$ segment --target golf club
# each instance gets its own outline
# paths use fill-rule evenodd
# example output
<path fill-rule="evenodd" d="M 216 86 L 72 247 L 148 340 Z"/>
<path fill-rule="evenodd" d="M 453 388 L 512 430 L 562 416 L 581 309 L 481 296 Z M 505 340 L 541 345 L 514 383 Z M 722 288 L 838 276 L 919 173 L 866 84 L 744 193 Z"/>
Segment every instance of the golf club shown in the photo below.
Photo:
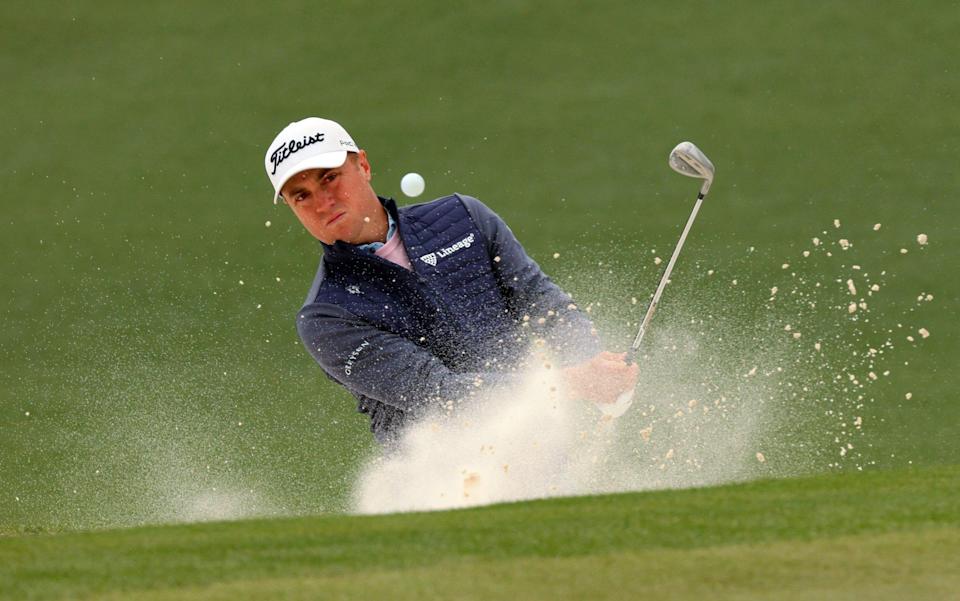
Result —
<path fill-rule="evenodd" d="M 626 364 L 633 362 L 663 292 L 667 284 L 676 261 L 699 210 L 702 202 L 709 190 L 714 178 L 715 169 L 713 164 L 699 148 L 691 142 L 685 141 L 677 145 L 670 153 L 668 162 L 671 168 L 684 175 L 704 180 L 695 204 L 669 261 L 662 273 L 656 290 L 648 306 L 637 335 L 626 355 Z M 606 416 L 618 417 L 628 410 L 633 401 L 634 391 L 630 390 L 620 395 L 615 403 L 598 406 Z"/>

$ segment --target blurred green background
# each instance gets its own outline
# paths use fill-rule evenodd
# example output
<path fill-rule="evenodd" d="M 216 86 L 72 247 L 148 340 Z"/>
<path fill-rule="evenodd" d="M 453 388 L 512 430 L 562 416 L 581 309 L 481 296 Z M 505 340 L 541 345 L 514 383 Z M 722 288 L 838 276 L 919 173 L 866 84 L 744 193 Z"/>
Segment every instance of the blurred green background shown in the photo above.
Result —
<path fill-rule="evenodd" d="M 297 340 L 293 319 L 315 272 L 319 249 L 282 206 L 273 206 L 261 161 L 267 144 L 285 123 L 311 114 L 338 119 L 369 154 L 378 193 L 399 197 L 399 177 L 411 170 L 425 175 L 428 197 L 459 191 L 479 197 L 504 217 L 533 256 L 582 302 L 604 300 L 597 315 L 611 347 L 625 348 L 632 338 L 630 295 L 644 298 L 657 282 L 652 253 L 666 259 L 692 204 L 697 185 L 666 169 L 666 154 L 680 139 L 693 139 L 717 164 L 718 176 L 657 318 L 682 319 L 734 315 L 745 345 L 762 354 L 770 333 L 794 315 L 845 351 L 890 336 L 891 374 L 871 384 L 870 449 L 858 466 L 957 463 L 960 444 L 952 429 L 960 416 L 956 393 L 958 282 L 956 203 L 960 125 L 956 3 L 628 2 L 381 2 L 8 2 L 0 6 L 0 135 L 3 214 L 0 224 L 3 295 L 0 308 L 0 529 L 99 526 L 209 516 L 209 508 L 232 504 L 225 516 L 342 511 L 359 464 L 376 450 L 349 394 L 330 386 Z M 844 282 L 855 262 L 884 284 L 871 312 L 850 327 Z M 812 287 L 821 278 L 829 294 L 769 309 L 770 288 Z M 801 445 L 816 445 L 822 433 L 781 423 Z M 835 256 L 810 243 L 821 236 Z M 835 245 L 842 236 L 854 244 L 848 252 Z M 817 252 L 802 268 L 802 250 Z M 803 469 L 830 469 L 826 459 Z"/>

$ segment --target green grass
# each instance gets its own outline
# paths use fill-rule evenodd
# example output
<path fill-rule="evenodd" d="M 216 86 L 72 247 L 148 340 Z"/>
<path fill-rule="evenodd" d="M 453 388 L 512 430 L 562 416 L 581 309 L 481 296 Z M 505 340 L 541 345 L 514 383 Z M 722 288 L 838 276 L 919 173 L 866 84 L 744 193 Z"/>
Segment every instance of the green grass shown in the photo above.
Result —
<path fill-rule="evenodd" d="M 428 195 L 460 191 L 478 196 L 504 216 L 534 257 L 585 303 L 603 301 L 595 315 L 612 348 L 625 348 L 633 334 L 631 296 L 643 298 L 656 282 L 650 248 L 665 256 L 687 215 L 696 185 L 666 169 L 665 154 L 679 139 L 694 139 L 718 165 L 717 182 L 684 252 L 650 334 L 651 350 L 679 325 L 703 318 L 705 336 L 722 336 L 731 346 L 711 349 L 703 361 L 728 362 L 731 377 L 779 354 L 785 323 L 804 329 L 805 350 L 816 335 L 830 342 L 823 367 L 783 358 L 789 372 L 772 402 L 793 410 L 764 434 L 800 472 L 955 463 L 960 453 L 955 368 L 960 355 L 956 316 L 960 294 L 956 256 L 960 81 L 956 76 L 958 12 L 949 0 L 914 5 L 859 1 L 801 6 L 791 2 L 590 3 L 506 1 L 459 5 L 433 0 L 402 5 L 370 1 L 239 3 L 181 2 L 155 4 L 84 0 L 68 3 L 4 3 L 0 8 L 0 95 L 3 208 L 0 233 L 0 528 L 88 528 L 173 519 L 189 498 L 214 489 L 247 491 L 258 499 L 250 515 L 300 515 L 342 511 L 358 467 L 375 449 L 349 395 L 329 385 L 296 340 L 292 319 L 315 271 L 317 249 L 283 207 L 272 206 L 261 163 L 264 146 L 286 122 L 312 113 L 338 118 L 370 153 L 378 191 L 397 196 L 400 175 L 415 170 L 426 175 Z M 882 281 L 868 325 L 836 311 L 854 262 Z M 865 416 L 854 458 L 840 462 L 834 441 L 843 427 L 825 413 Z M 790 301 L 789 261 L 809 285 L 820 278 L 828 289 L 814 309 Z M 876 361 L 880 380 L 869 383 L 863 352 L 889 337 L 896 345 Z M 837 256 L 801 262 L 812 236 L 828 239 Z M 868 382 L 863 391 L 833 380 L 849 371 Z M 933 335 L 908 344 L 905 335 L 923 326 Z M 783 304 L 767 306 L 770 287 L 780 286 Z M 855 243 L 846 255 L 835 248 L 839 236 Z M 913 242 L 920 231 L 931 237 L 926 249 Z M 915 303 L 921 291 L 935 294 L 933 303 Z M 810 382 L 814 389 L 799 398 L 791 392 Z M 665 375 L 649 368 L 644 377 L 663 382 Z"/>
<path fill-rule="evenodd" d="M 960 582 L 955 563 L 960 549 L 960 468 L 954 466 L 759 482 L 711 488 L 547 500 L 448 512 L 383 516 L 323 517 L 204 524 L 0 538 L 0 597 L 23 599 L 96 598 L 174 599 L 343 598 L 523 598 L 527 599 L 622 598 L 651 595 L 677 599 L 717 598 L 728 599 L 942 599 L 954 593 Z"/>

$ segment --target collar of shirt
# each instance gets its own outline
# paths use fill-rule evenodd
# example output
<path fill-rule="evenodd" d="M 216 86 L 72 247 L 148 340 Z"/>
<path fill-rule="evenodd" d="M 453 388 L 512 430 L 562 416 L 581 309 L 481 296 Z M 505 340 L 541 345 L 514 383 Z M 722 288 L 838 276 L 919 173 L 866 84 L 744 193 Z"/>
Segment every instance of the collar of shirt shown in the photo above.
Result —
<path fill-rule="evenodd" d="M 397 227 L 395 221 L 390 212 L 384 209 L 387 215 L 388 221 L 388 231 L 386 235 L 385 241 L 389 241 L 396 232 Z M 385 245 L 385 242 L 374 242 L 366 244 L 357 245 L 358 249 L 366 251 L 372 254 Z"/>

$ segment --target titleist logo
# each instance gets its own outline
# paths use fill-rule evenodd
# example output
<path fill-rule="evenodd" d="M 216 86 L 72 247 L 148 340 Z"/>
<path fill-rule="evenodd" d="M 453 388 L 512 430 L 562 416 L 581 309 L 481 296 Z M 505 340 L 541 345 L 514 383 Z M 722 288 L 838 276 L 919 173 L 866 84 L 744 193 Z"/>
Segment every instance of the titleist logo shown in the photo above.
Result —
<path fill-rule="evenodd" d="M 312 136 L 304 136 L 302 140 L 292 140 L 274 150 L 270 156 L 273 167 L 271 175 L 275 175 L 279 165 L 293 154 L 312 144 L 324 141 L 325 133 L 319 132 Z"/>

